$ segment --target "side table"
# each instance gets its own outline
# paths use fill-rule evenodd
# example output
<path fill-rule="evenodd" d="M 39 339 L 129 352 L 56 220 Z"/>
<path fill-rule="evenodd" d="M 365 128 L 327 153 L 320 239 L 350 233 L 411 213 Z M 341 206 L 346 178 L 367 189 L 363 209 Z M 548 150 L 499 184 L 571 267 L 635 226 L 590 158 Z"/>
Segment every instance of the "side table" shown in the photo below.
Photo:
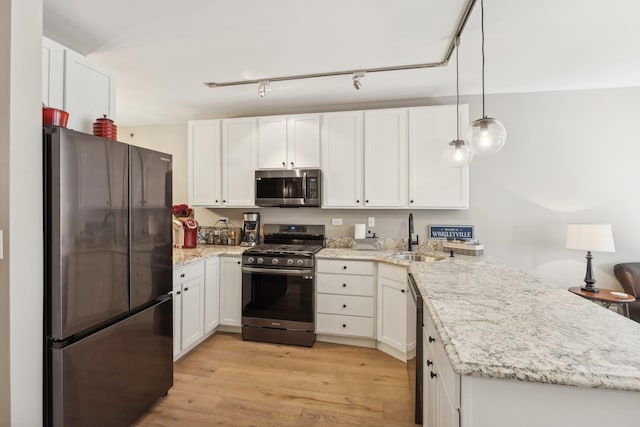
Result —
<path fill-rule="evenodd" d="M 609 308 L 611 304 L 618 304 L 623 310 L 626 317 L 629 318 L 629 312 L 628 303 L 635 301 L 635 297 L 626 293 L 625 296 L 619 296 L 612 294 L 613 291 L 607 289 L 599 288 L 599 292 L 596 293 L 582 290 L 580 287 L 570 287 L 568 290 L 573 293 L 590 300 L 602 304 L 605 308 Z"/>

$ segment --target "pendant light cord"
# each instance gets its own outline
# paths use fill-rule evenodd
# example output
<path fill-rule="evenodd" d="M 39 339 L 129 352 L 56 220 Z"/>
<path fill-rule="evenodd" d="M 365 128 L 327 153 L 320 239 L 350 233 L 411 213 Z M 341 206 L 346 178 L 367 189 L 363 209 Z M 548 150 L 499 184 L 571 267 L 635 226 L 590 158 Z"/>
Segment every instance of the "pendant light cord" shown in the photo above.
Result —
<path fill-rule="evenodd" d="M 483 4 L 485 3 L 481 0 L 480 4 L 481 8 L 481 28 L 482 62 L 482 114 L 483 118 L 486 118 L 485 111 L 485 52 L 484 48 L 485 44 L 484 37 L 485 39 L 484 30 L 484 8 Z"/>
<path fill-rule="evenodd" d="M 458 141 L 460 140 L 459 133 L 459 54 L 458 56 L 459 48 L 459 37 L 456 37 L 455 43 L 456 47 L 456 140 Z"/>

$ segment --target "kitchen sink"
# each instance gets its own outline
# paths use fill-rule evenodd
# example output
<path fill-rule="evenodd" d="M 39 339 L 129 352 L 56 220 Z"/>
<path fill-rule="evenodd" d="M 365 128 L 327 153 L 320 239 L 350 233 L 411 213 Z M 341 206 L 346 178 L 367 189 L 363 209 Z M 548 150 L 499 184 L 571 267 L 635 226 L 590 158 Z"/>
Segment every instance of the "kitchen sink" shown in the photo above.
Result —
<path fill-rule="evenodd" d="M 390 256 L 394 259 L 406 261 L 427 262 L 431 262 L 443 259 L 443 257 L 439 257 L 419 254 L 396 253 Z"/>

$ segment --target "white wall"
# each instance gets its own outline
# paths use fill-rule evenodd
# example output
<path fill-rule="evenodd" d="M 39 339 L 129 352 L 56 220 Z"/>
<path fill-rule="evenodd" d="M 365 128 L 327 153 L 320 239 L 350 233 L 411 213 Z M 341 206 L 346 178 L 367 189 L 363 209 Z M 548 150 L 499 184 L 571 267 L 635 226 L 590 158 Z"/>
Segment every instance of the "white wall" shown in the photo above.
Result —
<path fill-rule="evenodd" d="M 470 177 L 470 209 L 466 211 L 426 210 L 372 210 L 260 209 L 263 223 L 297 222 L 326 224 L 329 236 L 352 235 L 354 223 L 365 223 L 368 216 L 376 217 L 375 231 L 382 237 L 406 238 L 408 213 L 413 212 L 417 229 L 421 237 L 426 236 L 428 224 L 474 224 L 478 238 L 484 241 L 487 254 L 504 260 L 562 287 L 581 285 L 585 270 L 585 253 L 564 249 L 566 224 L 570 222 L 607 222 L 613 225 L 616 254 L 594 253 L 594 268 L 599 287 L 619 288 L 611 268 L 617 262 L 640 261 L 640 224 L 637 219 L 640 203 L 637 193 L 640 180 L 640 169 L 636 163 L 640 157 L 640 144 L 636 142 L 637 128 L 634 120 L 640 111 L 640 88 L 495 95 L 486 97 L 487 116 L 499 118 L 507 126 L 508 140 L 504 149 L 493 157 L 477 158 L 472 163 Z M 196 218 L 204 225 L 210 225 L 222 215 L 240 224 L 242 209 L 196 209 Z M 180 179 L 178 189 L 174 183 L 174 203 L 187 203 L 186 162 L 174 163 L 174 179 Z M 186 127 L 167 128 L 175 154 L 186 159 Z M 401 101 L 368 105 L 376 108 L 402 106 L 448 104 L 456 102 L 453 98 Z M 460 100 L 470 105 L 470 121 L 482 116 L 480 97 L 471 95 Z M 330 226 L 332 216 L 342 218 L 344 226 Z M 137 137 L 146 134 L 148 126 L 132 130 Z M 162 135 L 155 135 L 155 143 L 164 144 Z M 182 145 L 175 143 L 181 132 Z M 347 107 L 353 109 L 367 107 L 359 105 Z"/>
<path fill-rule="evenodd" d="M 0 229 L 5 229 L 4 258 L 0 263 L 0 426 L 39 426 L 42 422 L 42 314 L 43 288 L 42 191 L 41 65 L 42 53 L 42 0 L 14 0 L 0 2 Z"/>

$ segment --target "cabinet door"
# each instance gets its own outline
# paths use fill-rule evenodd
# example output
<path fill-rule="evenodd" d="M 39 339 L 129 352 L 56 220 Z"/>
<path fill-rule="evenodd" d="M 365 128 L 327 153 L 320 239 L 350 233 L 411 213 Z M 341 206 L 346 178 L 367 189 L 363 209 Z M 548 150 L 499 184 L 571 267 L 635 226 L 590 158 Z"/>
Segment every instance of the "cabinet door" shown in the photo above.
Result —
<path fill-rule="evenodd" d="M 205 281 L 204 300 L 205 326 L 204 324 L 205 333 L 209 333 L 217 327 L 219 323 L 220 311 L 219 313 L 220 303 L 220 259 L 216 257 L 205 261 Z"/>
<path fill-rule="evenodd" d="M 444 161 L 443 155 L 448 143 L 456 138 L 456 106 L 434 106 L 430 107 L 413 108 L 409 109 L 409 206 L 424 208 L 468 208 L 469 204 L 468 188 L 469 184 L 469 167 L 457 168 L 451 166 Z M 468 105 L 461 105 L 458 110 L 461 136 L 467 127 L 468 123 Z"/>
<path fill-rule="evenodd" d="M 221 166 L 221 120 L 204 120 L 200 121 L 190 121 L 188 125 L 188 173 L 189 201 L 192 206 L 220 206 L 222 200 L 221 193 L 222 189 L 221 182 L 222 173 Z"/>
<path fill-rule="evenodd" d="M 255 206 L 255 170 L 257 165 L 255 159 L 257 135 L 257 118 L 252 118 L 235 119 L 223 120 L 223 197 L 223 206 Z"/>
<path fill-rule="evenodd" d="M 287 168 L 320 168 L 320 115 L 314 114 L 312 115 L 301 115 L 289 116 L 287 120 L 287 130 L 288 134 L 287 143 Z"/>
<path fill-rule="evenodd" d="M 64 105 L 64 54 L 65 48 L 61 45 L 43 36 L 42 63 L 42 102 L 47 106 L 54 108 L 63 109 Z"/>
<path fill-rule="evenodd" d="M 377 327 L 378 340 L 390 346 L 403 354 L 406 354 L 407 344 L 407 296 L 406 283 L 393 281 L 385 278 L 378 278 L 378 314 L 377 318 L 378 328 Z"/>
<path fill-rule="evenodd" d="M 379 110 L 365 111 L 364 115 L 365 125 L 365 207 L 407 207 L 408 156 L 407 121 L 407 109 L 389 109 L 387 110 Z"/>
<path fill-rule="evenodd" d="M 438 427 L 459 427 L 459 415 L 457 410 L 453 403 L 452 396 L 449 396 L 448 391 L 444 385 L 445 382 L 436 377 L 437 389 L 438 387 L 437 396 L 438 401 L 437 406 Z M 436 362 L 436 368 L 440 373 L 439 367 Z"/>
<path fill-rule="evenodd" d="M 259 117 L 258 122 L 258 168 L 263 169 L 280 169 L 287 168 L 287 118 L 284 116 L 274 116 L 272 117 Z"/>
<path fill-rule="evenodd" d="M 363 133 L 363 112 L 358 112 L 323 113 L 322 120 L 321 156 L 322 158 L 321 167 L 323 171 L 323 207 L 358 207 L 364 204 L 363 192 L 363 164 L 364 160 L 363 153 L 364 144 Z"/>
<path fill-rule="evenodd" d="M 70 50 L 65 50 L 64 109 L 69 113 L 68 128 L 87 133 L 92 134 L 93 130 L 93 122 L 104 115 L 115 120 L 115 80 L 111 73 L 89 61 L 84 57 Z"/>
<path fill-rule="evenodd" d="M 173 299 L 173 356 L 175 361 L 181 352 L 182 348 L 182 337 L 181 333 L 182 327 L 182 294 L 181 287 L 177 285 L 174 289 L 172 297 Z"/>
<path fill-rule="evenodd" d="M 240 257 L 221 257 L 220 292 L 220 325 L 241 326 L 242 294 L 242 282 L 241 261 Z"/>
<path fill-rule="evenodd" d="M 203 327 L 204 323 L 202 302 L 203 304 L 203 276 L 198 276 L 186 281 L 182 285 L 182 308 L 181 312 L 182 318 L 181 345 L 183 350 L 187 349 L 199 341 L 204 336 Z"/>

